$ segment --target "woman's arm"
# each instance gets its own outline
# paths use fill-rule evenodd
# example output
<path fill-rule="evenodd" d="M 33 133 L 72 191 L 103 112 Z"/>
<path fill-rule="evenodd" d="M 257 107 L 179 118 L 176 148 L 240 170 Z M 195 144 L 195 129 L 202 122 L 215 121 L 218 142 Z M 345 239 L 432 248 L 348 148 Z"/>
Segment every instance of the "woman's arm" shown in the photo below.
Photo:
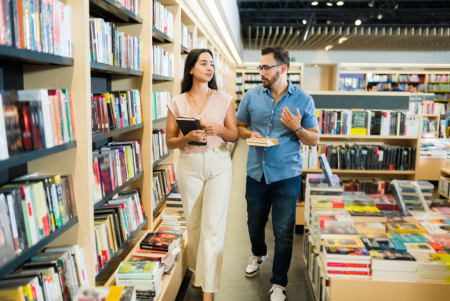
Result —
<path fill-rule="evenodd" d="M 169 109 L 166 124 L 166 145 L 170 150 L 179 148 L 185 146 L 188 142 L 192 141 L 201 142 L 206 142 L 207 135 L 204 130 L 199 130 L 191 131 L 188 135 L 180 137 L 178 136 L 179 132 L 179 128 L 176 119 L 173 115 Z"/>
<path fill-rule="evenodd" d="M 236 119 L 234 111 L 234 108 L 232 104 L 229 105 L 224 122 L 224 126 L 213 122 L 205 123 L 202 125 L 205 130 L 207 135 L 210 136 L 216 135 L 220 137 L 224 140 L 228 142 L 235 142 L 238 137 L 238 131 L 236 123 Z"/>

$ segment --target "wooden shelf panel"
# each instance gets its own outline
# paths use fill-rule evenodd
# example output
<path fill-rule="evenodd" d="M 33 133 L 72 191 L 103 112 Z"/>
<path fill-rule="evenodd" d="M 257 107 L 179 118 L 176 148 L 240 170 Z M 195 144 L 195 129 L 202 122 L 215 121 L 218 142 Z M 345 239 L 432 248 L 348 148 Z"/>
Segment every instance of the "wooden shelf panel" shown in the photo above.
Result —
<path fill-rule="evenodd" d="M 143 71 L 136 70 L 119 67 L 100 63 L 94 62 L 90 61 L 91 72 L 94 72 L 105 73 L 109 74 L 125 76 L 138 76 L 142 77 L 143 75 Z"/>
<path fill-rule="evenodd" d="M 165 196 L 159 203 L 155 209 L 153 211 L 153 215 L 154 217 L 156 213 L 163 207 L 167 200 L 167 199 Z"/>
<path fill-rule="evenodd" d="M 188 54 L 190 52 L 187 47 L 181 45 L 181 54 Z"/>
<path fill-rule="evenodd" d="M 169 155 L 173 152 L 171 149 L 170 151 L 155 162 L 153 163 L 153 167 L 156 167 L 158 165 L 169 156 L 171 156 Z"/>
<path fill-rule="evenodd" d="M 146 217 L 143 222 L 137 229 L 132 232 L 128 238 L 123 244 L 117 251 L 114 255 L 105 265 L 99 272 L 95 277 L 95 281 L 98 282 L 100 279 L 105 273 L 115 262 L 123 252 L 130 243 L 148 222 L 148 218 Z"/>
<path fill-rule="evenodd" d="M 332 173 L 341 174 L 369 174 L 367 175 L 374 174 L 378 174 L 376 175 L 385 174 L 409 175 L 417 173 L 414 171 L 409 171 L 389 170 L 347 170 L 331 169 Z M 320 173 L 324 172 L 320 169 L 303 169 L 302 173 L 303 172 Z"/>
<path fill-rule="evenodd" d="M 133 178 L 126 182 L 122 185 L 118 187 L 110 193 L 107 195 L 100 201 L 94 204 L 94 210 L 101 208 L 104 205 L 110 200 L 118 193 L 134 182 L 138 179 L 143 175 L 144 171 L 141 171 L 133 177 Z"/>
<path fill-rule="evenodd" d="M 155 123 L 163 122 L 167 120 L 167 117 L 162 117 L 164 118 L 160 118 L 158 119 L 152 120 L 152 124 L 157 124 Z"/>
<path fill-rule="evenodd" d="M 152 74 L 152 80 L 163 81 L 173 81 L 174 79 L 173 77 L 169 77 L 156 74 Z"/>
<path fill-rule="evenodd" d="M 74 62 L 73 58 L 66 57 L 40 52 L 23 49 L 19 49 L 11 46 L 0 45 L 0 59 L 5 60 L 12 61 L 27 64 L 50 65 L 73 66 Z"/>
<path fill-rule="evenodd" d="M 442 168 L 440 169 L 442 173 L 446 173 L 444 174 L 450 175 L 450 169 L 446 168 Z"/>
<path fill-rule="evenodd" d="M 41 251 L 50 243 L 56 239 L 78 223 L 78 216 L 76 216 L 70 220 L 64 225 L 60 228 L 57 229 L 46 237 L 31 247 L 23 251 L 22 254 L 11 261 L 2 266 L 0 270 L 0 279 L 2 278 L 20 266 L 27 261 L 33 256 Z"/>
<path fill-rule="evenodd" d="M 374 140 L 378 139 L 382 139 L 403 140 L 417 140 L 419 136 L 390 136 L 370 135 L 338 135 L 322 134 L 321 133 L 320 138 L 324 138 L 331 139 L 329 138 L 336 139 L 374 139 Z"/>
<path fill-rule="evenodd" d="M 33 151 L 27 152 L 17 155 L 11 157 L 7 159 L 0 161 L 0 170 L 9 168 L 23 164 L 28 162 L 55 154 L 61 152 L 71 149 L 76 147 L 76 141 L 72 141 L 61 145 L 55 146 L 51 148 Z"/>
<path fill-rule="evenodd" d="M 140 16 L 135 14 L 117 1 L 115 0 L 89 0 L 89 11 L 91 16 L 98 17 L 105 19 L 106 21 L 110 21 L 118 23 L 137 23 L 142 24 L 143 20 Z"/>
<path fill-rule="evenodd" d="M 447 196 L 439 192 L 439 195 L 447 199 L 450 199 L 450 197 Z"/>
<path fill-rule="evenodd" d="M 92 142 L 95 142 L 108 138 L 118 135 L 126 133 L 134 130 L 139 129 L 144 127 L 144 123 L 139 123 L 141 124 L 137 124 L 126 127 L 103 133 L 93 135 L 92 138 Z"/>
<path fill-rule="evenodd" d="M 167 35 L 165 34 L 155 27 L 152 27 L 152 35 L 153 41 L 163 43 L 172 43 L 175 41 Z"/>

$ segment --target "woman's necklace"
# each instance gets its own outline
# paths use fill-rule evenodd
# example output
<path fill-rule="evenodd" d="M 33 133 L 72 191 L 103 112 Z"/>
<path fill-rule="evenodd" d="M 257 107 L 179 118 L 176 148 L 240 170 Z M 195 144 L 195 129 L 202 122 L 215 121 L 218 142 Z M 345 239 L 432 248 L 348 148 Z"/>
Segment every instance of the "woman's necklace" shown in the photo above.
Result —
<path fill-rule="evenodd" d="M 195 99 L 192 94 L 188 92 L 189 95 L 193 98 L 195 105 L 198 105 L 196 106 L 201 107 L 205 105 L 209 98 L 208 96 L 209 94 L 210 89 L 208 88 L 207 98 L 206 98 L 205 102 L 201 105 L 199 105 L 197 104 Z"/>

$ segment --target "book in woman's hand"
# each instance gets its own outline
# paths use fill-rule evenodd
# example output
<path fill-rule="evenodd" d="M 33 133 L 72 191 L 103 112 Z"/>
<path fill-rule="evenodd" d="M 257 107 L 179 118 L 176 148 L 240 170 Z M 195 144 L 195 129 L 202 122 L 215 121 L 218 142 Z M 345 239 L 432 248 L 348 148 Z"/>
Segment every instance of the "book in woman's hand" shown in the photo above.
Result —
<path fill-rule="evenodd" d="M 186 136 L 190 132 L 194 130 L 202 130 L 203 128 L 201 118 L 196 117 L 184 116 L 182 115 L 176 119 L 177 123 L 180 129 L 184 136 Z M 187 144 L 192 145 L 197 145 L 206 146 L 208 142 L 201 142 L 191 141 Z"/>

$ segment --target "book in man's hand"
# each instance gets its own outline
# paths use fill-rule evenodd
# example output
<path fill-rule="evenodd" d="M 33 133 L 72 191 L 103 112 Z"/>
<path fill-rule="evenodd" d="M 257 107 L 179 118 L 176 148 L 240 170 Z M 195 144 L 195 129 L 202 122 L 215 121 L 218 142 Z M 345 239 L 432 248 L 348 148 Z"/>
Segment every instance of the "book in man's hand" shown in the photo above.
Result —
<path fill-rule="evenodd" d="M 203 128 L 201 118 L 199 118 L 181 115 L 181 116 L 176 119 L 177 123 L 180 129 L 184 136 L 188 135 L 190 131 L 197 130 L 202 130 Z M 191 141 L 187 144 L 192 145 L 197 145 L 206 146 L 208 142 L 201 142 Z"/>
<path fill-rule="evenodd" d="M 276 138 L 248 138 L 247 140 L 246 138 L 247 145 L 256 146 L 268 147 L 272 146 L 277 145 L 279 144 L 279 140 Z"/>

